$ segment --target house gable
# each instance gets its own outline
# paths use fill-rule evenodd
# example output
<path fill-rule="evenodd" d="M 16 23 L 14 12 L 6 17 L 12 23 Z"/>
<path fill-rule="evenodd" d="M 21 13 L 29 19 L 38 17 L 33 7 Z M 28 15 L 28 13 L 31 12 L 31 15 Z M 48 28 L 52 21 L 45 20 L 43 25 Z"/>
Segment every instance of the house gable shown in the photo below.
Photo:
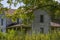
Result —
<path fill-rule="evenodd" d="M 35 18 L 32 24 L 32 30 L 34 30 L 35 32 L 39 32 L 39 34 L 42 27 L 43 29 L 45 34 L 46 33 L 49 31 L 50 22 L 50 18 L 47 11 L 38 9 L 34 11 Z M 40 22 L 41 18 L 43 18 L 43 22 Z M 43 15 L 43 17 L 40 16 Z M 35 31 L 35 30 L 36 30 L 37 31 Z"/>

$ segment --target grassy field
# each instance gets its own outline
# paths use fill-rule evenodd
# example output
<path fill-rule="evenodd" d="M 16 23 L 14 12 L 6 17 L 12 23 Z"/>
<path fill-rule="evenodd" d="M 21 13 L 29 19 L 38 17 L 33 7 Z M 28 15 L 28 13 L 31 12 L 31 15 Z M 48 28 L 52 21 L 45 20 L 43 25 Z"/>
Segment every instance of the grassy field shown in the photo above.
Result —
<path fill-rule="evenodd" d="M 0 32 L 0 40 L 60 40 L 60 32 L 56 31 L 58 32 L 54 31 L 53 33 L 43 34 L 34 34 L 36 33 L 29 34 L 25 34 L 22 32 L 18 33 L 17 31 L 12 30 L 7 33 L 4 33 Z"/>

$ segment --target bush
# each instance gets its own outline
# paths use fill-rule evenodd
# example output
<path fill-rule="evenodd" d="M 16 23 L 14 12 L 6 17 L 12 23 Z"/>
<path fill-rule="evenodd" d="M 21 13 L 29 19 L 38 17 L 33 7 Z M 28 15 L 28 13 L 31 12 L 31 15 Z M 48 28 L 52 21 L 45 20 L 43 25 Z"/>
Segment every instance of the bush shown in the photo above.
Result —
<path fill-rule="evenodd" d="M 18 35 L 17 31 L 12 30 L 7 33 L 0 32 L 0 40 L 60 40 L 60 32 L 56 31 L 58 32 L 54 31 L 53 33 L 43 34 L 33 34 L 35 33 L 29 34 L 25 34 L 22 32 L 21 31 Z"/>

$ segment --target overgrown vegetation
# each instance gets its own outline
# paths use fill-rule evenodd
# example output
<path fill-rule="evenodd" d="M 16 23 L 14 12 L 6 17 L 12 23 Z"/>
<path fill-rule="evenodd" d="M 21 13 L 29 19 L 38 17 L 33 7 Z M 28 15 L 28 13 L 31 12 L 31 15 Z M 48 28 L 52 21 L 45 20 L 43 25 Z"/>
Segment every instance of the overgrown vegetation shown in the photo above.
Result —
<path fill-rule="evenodd" d="M 54 31 L 53 33 L 43 34 L 39 34 L 41 33 L 37 34 L 34 33 L 30 34 L 25 34 L 22 32 L 18 33 L 17 31 L 12 30 L 7 33 L 0 32 L 0 40 L 60 40 L 60 32 L 56 31 L 58 32 Z"/>

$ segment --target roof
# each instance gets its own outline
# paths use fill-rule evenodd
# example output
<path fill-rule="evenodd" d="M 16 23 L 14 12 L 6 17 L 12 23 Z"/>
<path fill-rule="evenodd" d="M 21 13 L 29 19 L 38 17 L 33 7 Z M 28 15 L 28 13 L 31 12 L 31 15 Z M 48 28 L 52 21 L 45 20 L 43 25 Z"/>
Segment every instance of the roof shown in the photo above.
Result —
<path fill-rule="evenodd" d="M 51 26 L 54 27 L 60 27 L 60 23 L 52 22 L 50 22 Z"/>
<path fill-rule="evenodd" d="M 28 29 L 31 25 L 32 24 L 27 25 L 21 24 L 15 24 L 7 26 L 7 28 L 12 28 L 19 27 L 23 26 L 21 27 L 27 27 Z"/>
<path fill-rule="evenodd" d="M 5 14 L 13 14 L 15 10 L 16 9 L 10 9 L 6 11 L 5 10 Z"/>

